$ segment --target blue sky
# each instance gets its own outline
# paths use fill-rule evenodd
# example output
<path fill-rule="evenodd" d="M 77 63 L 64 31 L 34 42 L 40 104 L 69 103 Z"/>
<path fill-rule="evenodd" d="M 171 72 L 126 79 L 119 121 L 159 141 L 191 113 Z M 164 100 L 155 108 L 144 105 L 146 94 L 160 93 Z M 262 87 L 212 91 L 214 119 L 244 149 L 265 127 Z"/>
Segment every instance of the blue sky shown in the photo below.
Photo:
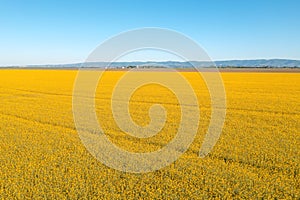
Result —
<path fill-rule="evenodd" d="M 192 38 L 204 48 L 213 60 L 244 59 L 275 58 L 300 59 L 300 1 L 296 0 L 235 0 L 179 1 L 147 0 L 114 0 L 110 1 L 72 0 L 59 1 L 51 0 L 0 0 L 0 65 L 12 65 L 68 63 L 80 62 L 84 61 L 91 51 L 103 41 L 112 36 L 124 31 L 144 27 L 158 27 L 176 30 Z"/>

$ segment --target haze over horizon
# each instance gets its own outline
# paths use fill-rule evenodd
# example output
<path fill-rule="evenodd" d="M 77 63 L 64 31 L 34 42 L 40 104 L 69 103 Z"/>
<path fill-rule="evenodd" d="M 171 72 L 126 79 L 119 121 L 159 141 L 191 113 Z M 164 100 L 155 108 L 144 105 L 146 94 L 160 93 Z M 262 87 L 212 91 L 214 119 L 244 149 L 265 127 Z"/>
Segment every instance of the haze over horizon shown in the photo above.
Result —
<path fill-rule="evenodd" d="M 124 31 L 145 27 L 157 27 L 175 30 L 193 39 L 204 48 L 213 61 L 227 60 L 278 59 L 285 59 L 300 60 L 300 14 L 298 10 L 300 6 L 300 1 L 293 0 L 283 1 L 278 0 L 272 1 L 223 1 L 219 0 L 209 1 L 182 1 L 164 2 L 156 0 L 150 2 L 133 0 L 127 2 L 118 0 L 107 2 L 91 1 L 51 1 L 18 0 L 14 1 L 2 1 L 0 9 L 1 36 L 0 41 L 0 66 L 12 66 L 79 63 L 84 61 L 91 51 L 108 38 Z M 175 59 L 171 55 L 145 53 L 138 56 L 128 58 L 143 61 L 154 59 L 158 61 Z"/>

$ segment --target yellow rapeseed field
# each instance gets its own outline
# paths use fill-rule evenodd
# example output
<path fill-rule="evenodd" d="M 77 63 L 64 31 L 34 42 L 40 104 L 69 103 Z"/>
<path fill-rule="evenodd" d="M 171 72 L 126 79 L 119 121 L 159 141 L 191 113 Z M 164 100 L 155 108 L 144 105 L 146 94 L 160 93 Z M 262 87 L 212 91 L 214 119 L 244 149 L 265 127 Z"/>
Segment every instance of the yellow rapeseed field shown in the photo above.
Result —
<path fill-rule="evenodd" d="M 300 87 L 300 73 L 278 73 L 222 72 L 227 97 L 227 115 L 221 137 L 210 154 L 203 159 L 197 157 L 209 123 L 211 111 L 209 93 L 201 76 L 194 72 L 181 72 L 188 80 L 193 87 L 198 98 L 201 118 L 197 135 L 189 149 L 173 164 L 155 172 L 136 174 L 121 172 L 107 167 L 92 156 L 82 144 L 75 128 L 72 110 L 72 99 L 73 85 L 77 74 L 77 70 L 26 70 L 2 69 L 0 75 L 0 199 L 114 199 L 118 198 L 135 199 L 143 198 L 150 199 L 196 199 L 209 198 L 230 199 L 234 198 L 255 199 L 300 199 L 300 193 Z M 110 100 L 113 89 L 118 80 L 125 72 L 121 71 L 110 71 L 105 73 L 100 82 L 96 95 L 96 110 L 100 124 L 112 142 L 121 148 L 134 152 L 146 152 L 158 150 L 168 143 L 176 133 L 180 119 L 178 102 L 174 94 L 164 87 L 154 84 L 139 88 L 133 95 L 130 102 L 130 115 L 136 123 L 144 126 L 149 123 L 148 109 L 154 102 L 164 105 L 168 113 L 165 126 L 156 136 L 146 139 L 137 139 L 122 132 L 113 119 Z M 160 77 L 169 72 L 134 72 L 139 76 L 147 76 L 152 73 Z"/>

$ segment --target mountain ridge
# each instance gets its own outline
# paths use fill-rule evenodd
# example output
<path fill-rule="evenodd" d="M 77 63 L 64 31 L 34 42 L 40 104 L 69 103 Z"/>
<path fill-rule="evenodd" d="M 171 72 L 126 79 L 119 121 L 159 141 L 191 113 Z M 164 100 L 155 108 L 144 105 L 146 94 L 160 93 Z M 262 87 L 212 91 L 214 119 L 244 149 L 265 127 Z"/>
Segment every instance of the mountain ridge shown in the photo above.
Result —
<path fill-rule="evenodd" d="M 214 65 L 218 67 L 250 67 L 264 68 L 268 67 L 281 68 L 286 67 L 291 68 L 296 67 L 300 67 L 300 60 L 284 59 L 248 59 L 246 60 L 227 60 L 213 61 L 215 62 L 209 61 L 190 61 L 186 62 L 172 61 L 143 61 L 121 62 L 90 62 L 82 63 L 60 64 L 33 65 L 19 66 L 0 66 L 3 67 L 13 67 L 32 68 L 36 67 L 47 68 L 79 68 L 83 67 L 98 68 L 125 68 L 132 67 L 151 68 L 155 67 L 160 68 L 160 67 L 181 68 L 204 67 L 213 67 Z"/>

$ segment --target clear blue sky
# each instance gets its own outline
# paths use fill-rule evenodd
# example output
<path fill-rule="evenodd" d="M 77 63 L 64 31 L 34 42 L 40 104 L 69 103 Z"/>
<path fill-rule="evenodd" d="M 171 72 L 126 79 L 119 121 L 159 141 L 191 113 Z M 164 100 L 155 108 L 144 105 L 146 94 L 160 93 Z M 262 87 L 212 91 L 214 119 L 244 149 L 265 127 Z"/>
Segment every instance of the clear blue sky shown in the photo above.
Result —
<path fill-rule="evenodd" d="M 15 65 L 82 62 L 94 48 L 107 38 L 120 32 L 141 27 L 159 27 L 173 29 L 187 35 L 199 43 L 207 52 L 213 60 L 234 59 L 279 58 L 300 59 L 300 0 L 223 0 L 191 1 L 185 0 L 179 1 L 147 0 L 114 0 L 110 1 L 72 0 L 0 0 L 0 65 Z"/>

